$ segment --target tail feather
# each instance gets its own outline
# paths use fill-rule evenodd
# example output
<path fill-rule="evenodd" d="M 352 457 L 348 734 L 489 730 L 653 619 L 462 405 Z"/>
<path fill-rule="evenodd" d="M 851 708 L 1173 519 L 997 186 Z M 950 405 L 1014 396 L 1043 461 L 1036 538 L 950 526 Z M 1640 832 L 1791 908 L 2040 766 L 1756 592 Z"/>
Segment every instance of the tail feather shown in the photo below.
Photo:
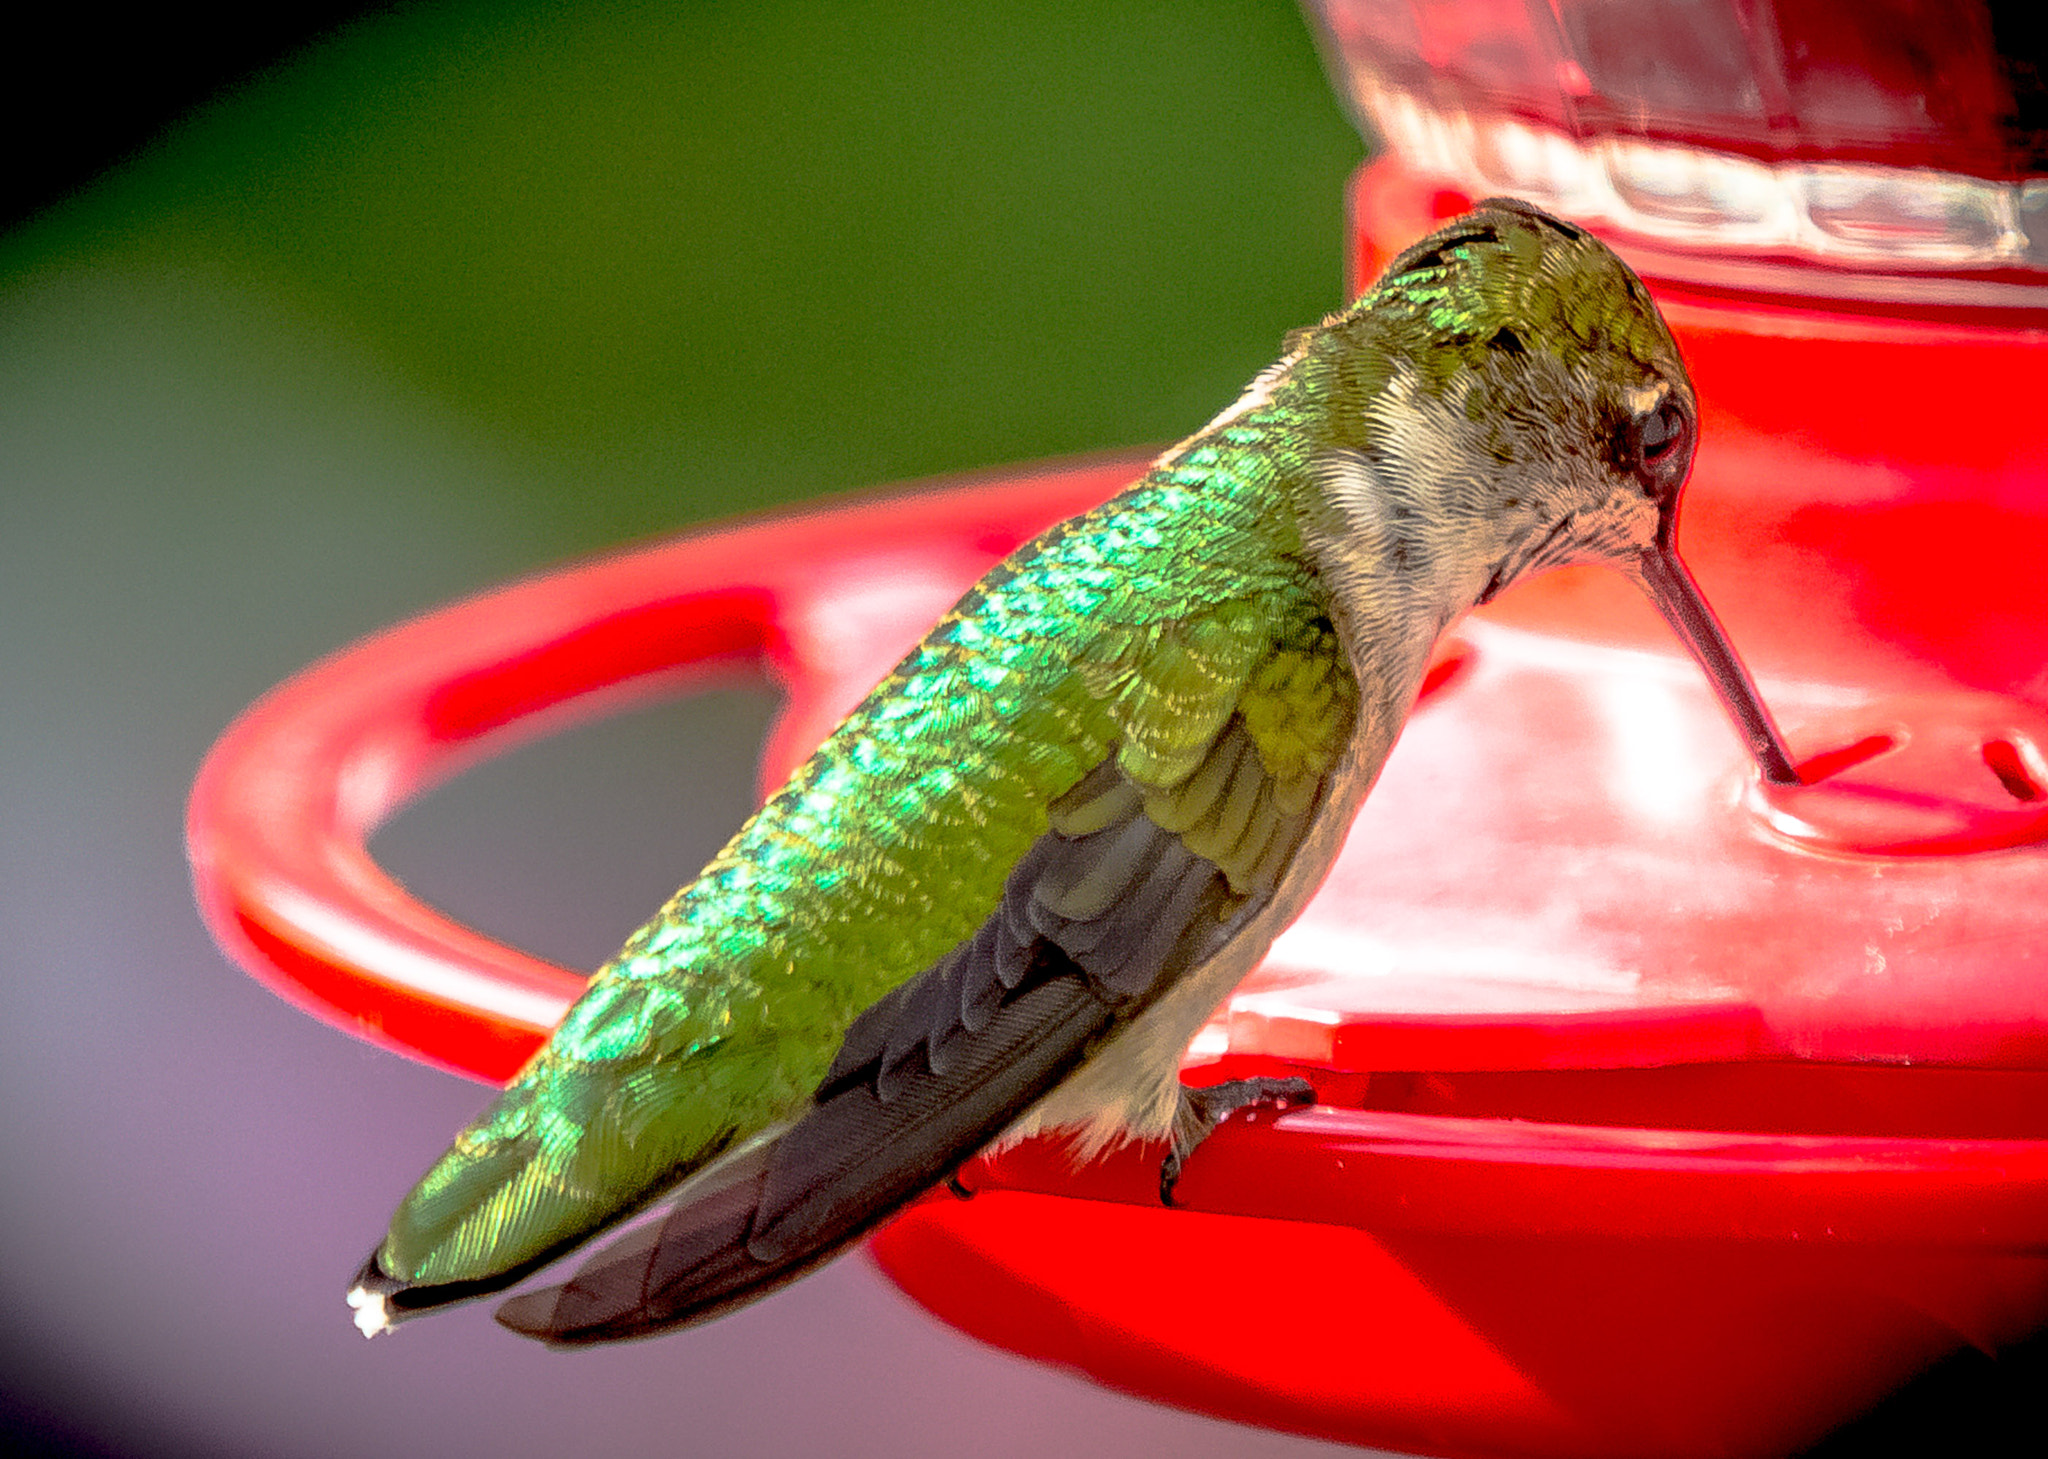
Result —
<path fill-rule="evenodd" d="M 915 1074 L 885 1095 L 876 1089 L 879 1058 L 858 1077 L 827 1089 L 804 1116 L 780 1134 L 725 1157 L 686 1188 L 664 1216 L 632 1228 L 594 1255 L 567 1283 L 511 1299 L 498 1309 L 498 1320 L 518 1332 L 558 1345 L 579 1345 L 647 1335 L 713 1317 L 786 1284 L 832 1258 L 952 1172 L 1072 1069 L 1115 1013 L 1086 976 L 1062 958 L 1041 961 L 1039 979 L 1014 994 L 972 1043 L 971 1056 L 941 1076 L 914 1057 Z"/>
<path fill-rule="evenodd" d="M 613 1341 L 651 1334 L 745 1301 L 803 1273 L 809 1265 L 768 1273 L 748 1254 L 747 1243 L 773 1156 L 774 1142 L 763 1140 L 719 1161 L 679 1202 L 625 1230 L 563 1284 L 515 1297 L 500 1305 L 496 1319 L 512 1330 L 559 1345 Z"/>

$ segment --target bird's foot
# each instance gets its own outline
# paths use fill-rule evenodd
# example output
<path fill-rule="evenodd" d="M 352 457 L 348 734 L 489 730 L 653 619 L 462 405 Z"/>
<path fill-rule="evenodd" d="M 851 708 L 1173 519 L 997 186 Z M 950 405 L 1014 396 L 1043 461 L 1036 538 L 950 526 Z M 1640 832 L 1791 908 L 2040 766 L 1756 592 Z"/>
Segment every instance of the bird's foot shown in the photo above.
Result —
<path fill-rule="evenodd" d="M 946 1189 L 957 1198 L 964 1201 L 973 1198 L 976 1192 L 961 1180 L 958 1170 L 949 1175 L 944 1182 Z"/>
<path fill-rule="evenodd" d="M 1212 1131 L 1233 1113 L 1250 1108 L 1286 1109 L 1314 1105 L 1316 1098 L 1313 1086 L 1303 1078 L 1254 1077 L 1227 1081 L 1209 1087 L 1181 1087 L 1171 1150 L 1161 1163 L 1159 1178 L 1160 1202 L 1167 1207 L 1175 1204 L 1173 1194 L 1189 1156 Z"/>

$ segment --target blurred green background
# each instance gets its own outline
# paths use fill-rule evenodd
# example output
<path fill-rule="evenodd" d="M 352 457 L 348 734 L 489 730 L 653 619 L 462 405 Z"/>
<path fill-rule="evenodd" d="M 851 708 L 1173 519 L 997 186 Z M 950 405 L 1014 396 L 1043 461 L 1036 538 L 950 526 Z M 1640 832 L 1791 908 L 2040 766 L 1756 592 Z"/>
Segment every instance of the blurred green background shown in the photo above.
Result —
<path fill-rule="evenodd" d="M 10 317 L 54 284 L 115 279 L 259 372 L 303 351 L 293 331 L 343 352 L 515 464 L 501 475 L 445 484 L 444 510 L 475 513 L 510 565 L 582 551 L 732 510 L 892 479 L 1177 436 L 1210 414 L 1276 352 L 1281 333 L 1341 303 L 1341 183 L 1363 150 L 1330 97 L 1301 14 L 1283 0 L 953 6 L 895 0 L 883 4 L 422 4 L 361 20 L 183 120 L 97 186 L 14 233 L 0 250 Z"/>

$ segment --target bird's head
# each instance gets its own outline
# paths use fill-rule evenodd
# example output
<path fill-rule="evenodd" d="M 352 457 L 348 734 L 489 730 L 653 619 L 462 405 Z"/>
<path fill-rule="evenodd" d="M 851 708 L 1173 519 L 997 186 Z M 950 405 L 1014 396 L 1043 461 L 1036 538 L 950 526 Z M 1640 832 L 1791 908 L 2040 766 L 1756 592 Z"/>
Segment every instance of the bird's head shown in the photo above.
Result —
<path fill-rule="evenodd" d="M 1399 254 L 1358 304 L 1296 340 L 1292 374 L 1322 386 L 1309 463 L 1327 525 L 1346 539 L 1355 583 L 1371 578 L 1448 614 L 1487 600 L 1524 575 L 1568 563 L 1600 561 L 1642 583 L 1713 680 L 1769 779 L 1796 779 L 1770 718 L 1675 551 L 1676 512 L 1697 444 L 1697 402 L 1677 346 L 1644 285 L 1620 258 L 1588 232 L 1516 200 L 1491 199 Z"/>

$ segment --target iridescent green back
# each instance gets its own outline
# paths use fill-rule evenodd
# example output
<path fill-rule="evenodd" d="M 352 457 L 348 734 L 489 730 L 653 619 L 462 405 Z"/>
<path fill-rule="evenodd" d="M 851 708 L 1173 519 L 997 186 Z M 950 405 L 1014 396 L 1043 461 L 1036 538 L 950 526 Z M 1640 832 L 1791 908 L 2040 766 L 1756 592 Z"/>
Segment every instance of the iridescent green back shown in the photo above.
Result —
<path fill-rule="evenodd" d="M 1123 495 L 1022 548 L 969 593 L 740 832 L 601 972 L 544 1049 L 427 1175 L 397 1213 L 379 1261 L 390 1274 L 421 1284 L 479 1280 L 559 1251 L 725 1149 L 786 1118 L 811 1095 L 855 1015 L 970 936 L 996 905 L 1008 871 L 1048 827 L 1048 806 L 1112 752 L 1161 816 L 1213 814 L 1189 784 L 1219 735 L 1237 715 L 1278 787 L 1307 796 L 1350 734 L 1357 695 L 1315 579 L 1302 559 L 1286 478 L 1302 474 L 1285 388 L 1269 404 L 1188 443 Z M 1265 874 L 1249 862 L 1225 867 L 1236 885 Z"/>

